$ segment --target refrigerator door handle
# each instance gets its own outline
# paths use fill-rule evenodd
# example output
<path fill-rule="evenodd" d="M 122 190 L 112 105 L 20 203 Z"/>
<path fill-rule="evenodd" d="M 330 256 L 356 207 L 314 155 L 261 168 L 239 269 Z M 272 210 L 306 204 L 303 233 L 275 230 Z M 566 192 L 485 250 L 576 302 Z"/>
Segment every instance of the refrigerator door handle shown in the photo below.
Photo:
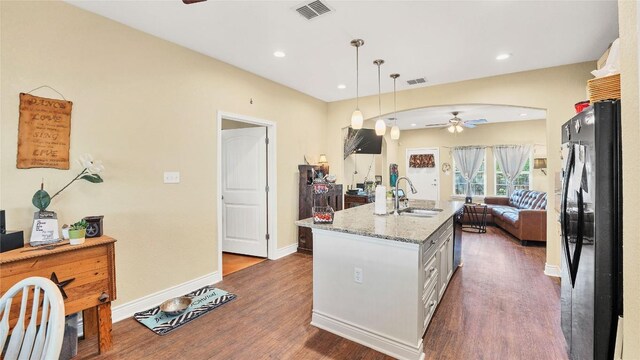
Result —
<path fill-rule="evenodd" d="M 568 218 L 567 206 L 569 185 L 571 170 L 574 165 L 575 160 L 574 147 L 570 142 L 569 151 L 565 168 L 562 188 L 561 209 L 561 223 L 562 239 L 565 254 L 568 266 L 568 271 L 570 275 L 573 288 L 574 280 L 572 275 L 572 264 L 569 243 L 568 225 L 570 221 Z"/>
<path fill-rule="evenodd" d="M 584 234 L 583 228 L 584 224 L 584 209 L 583 190 L 581 186 L 577 192 L 576 190 L 578 211 L 577 218 L 576 242 L 575 251 L 573 255 L 573 260 L 571 264 L 571 273 L 572 283 L 575 284 L 577 274 L 580 260 L 581 252 L 583 246 Z"/>

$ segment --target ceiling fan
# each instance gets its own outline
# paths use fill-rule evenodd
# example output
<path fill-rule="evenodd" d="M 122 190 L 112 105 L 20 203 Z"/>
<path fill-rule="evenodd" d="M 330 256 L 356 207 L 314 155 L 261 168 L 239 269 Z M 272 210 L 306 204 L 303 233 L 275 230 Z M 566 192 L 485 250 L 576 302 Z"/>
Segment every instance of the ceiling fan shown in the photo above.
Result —
<path fill-rule="evenodd" d="M 463 120 L 457 116 L 460 113 L 457 111 L 451 112 L 453 116 L 447 123 L 435 124 L 431 124 L 424 126 L 429 128 L 436 127 L 443 127 L 451 133 L 458 133 L 462 132 L 466 128 L 475 128 L 479 124 L 487 123 L 487 119 Z"/>

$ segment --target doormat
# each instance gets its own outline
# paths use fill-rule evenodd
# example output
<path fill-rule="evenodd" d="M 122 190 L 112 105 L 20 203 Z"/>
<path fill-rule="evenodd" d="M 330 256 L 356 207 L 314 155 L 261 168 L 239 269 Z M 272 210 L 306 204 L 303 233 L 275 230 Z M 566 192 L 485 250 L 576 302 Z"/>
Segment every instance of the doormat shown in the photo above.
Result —
<path fill-rule="evenodd" d="M 171 316 L 166 314 L 161 311 L 159 306 L 145 311 L 134 314 L 134 318 L 139 322 L 154 332 L 159 335 L 164 335 L 197 318 L 236 298 L 237 296 L 212 286 L 206 286 L 202 288 L 185 295 L 193 300 L 192 304 L 181 314 Z"/>

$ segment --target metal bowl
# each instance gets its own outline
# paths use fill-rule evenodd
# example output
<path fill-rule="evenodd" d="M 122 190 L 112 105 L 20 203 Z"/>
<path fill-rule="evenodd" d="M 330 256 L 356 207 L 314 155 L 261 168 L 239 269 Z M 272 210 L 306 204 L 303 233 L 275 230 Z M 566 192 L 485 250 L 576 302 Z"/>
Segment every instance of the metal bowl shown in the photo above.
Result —
<path fill-rule="evenodd" d="M 160 305 L 160 310 L 168 315 L 172 316 L 177 315 L 185 311 L 192 303 L 192 299 L 188 297 L 178 297 L 168 300 L 164 302 Z"/>

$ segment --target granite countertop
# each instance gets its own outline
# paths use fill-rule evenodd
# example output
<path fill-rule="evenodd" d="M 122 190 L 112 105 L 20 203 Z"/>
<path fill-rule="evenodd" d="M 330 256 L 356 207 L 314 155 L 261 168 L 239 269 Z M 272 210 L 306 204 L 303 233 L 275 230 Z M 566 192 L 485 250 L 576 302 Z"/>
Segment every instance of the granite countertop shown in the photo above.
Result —
<path fill-rule="evenodd" d="M 401 215 L 374 215 L 374 203 L 335 212 L 333 224 L 314 224 L 312 217 L 295 222 L 299 226 L 327 230 L 386 239 L 403 242 L 421 244 L 463 206 L 463 202 L 453 201 L 446 201 L 438 203 L 434 201 L 416 200 L 409 200 L 409 206 L 420 208 L 438 208 L 444 210 L 434 217 L 420 217 Z M 393 211 L 393 202 L 387 201 L 387 212 Z"/>

